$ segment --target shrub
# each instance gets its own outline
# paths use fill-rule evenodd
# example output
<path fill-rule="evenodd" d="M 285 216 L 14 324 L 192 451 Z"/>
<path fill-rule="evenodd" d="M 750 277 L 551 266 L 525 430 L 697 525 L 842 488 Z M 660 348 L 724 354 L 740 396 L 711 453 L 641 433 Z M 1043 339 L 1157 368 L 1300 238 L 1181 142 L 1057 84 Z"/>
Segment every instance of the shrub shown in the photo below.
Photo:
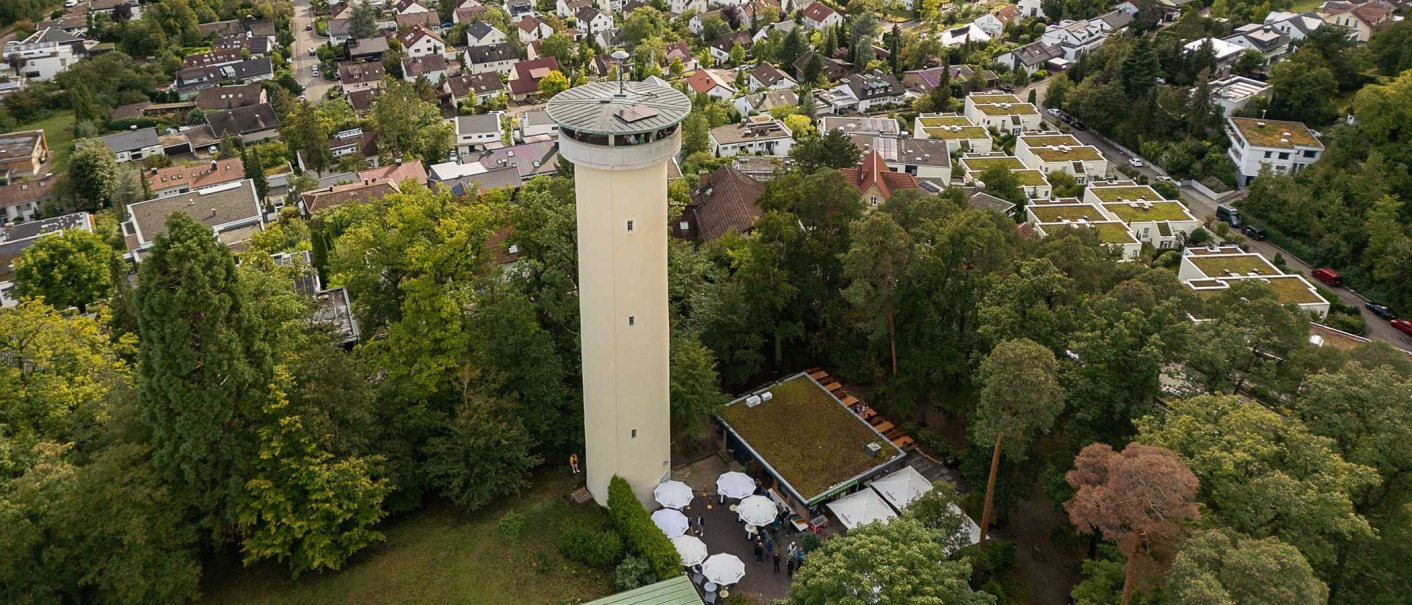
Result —
<path fill-rule="evenodd" d="M 649 585 L 657 581 L 656 575 L 651 565 L 647 560 L 637 556 L 629 555 L 619 564 L 615 571 L 615 589 L 621 592 L 627 591 Z"/>
<path fill-rule="evenodd" d="M 567 558 L 595 567 L 607 567 L 619 560 L 623 555 L 624 548 L 622 538 L 616 533 L 609 531 L 597 531 L 581 527 L 571 527 L 562 534 L 559 544 L 560 552 Z"/>
<path fill-rule="evenodd" d="M 821 537 L 813 532 L 804 534 L 800 541 L 801 548 L 807 553 L 812 552 L 821 546 L 823 542 Z"/>
<path fill-rule="evenodd" d="M 518 542 L 523 532 L 524 524 L 524 518 L 523 514 L 517 511 L 512 511 L 505 514 L 497 524 L 497 531 L 504 537 L 511 542 Z"/>
<path fill-rule="evenodd" d="M 631 551 L 647 560 L 656 574 L 658 580 L 670 579 L 681 572 L 681 560 L 670 540 L 652 522 L 650 516 L 625 480 L 616 476 L 610 481 L 608 504 L 614 525 Z"/>

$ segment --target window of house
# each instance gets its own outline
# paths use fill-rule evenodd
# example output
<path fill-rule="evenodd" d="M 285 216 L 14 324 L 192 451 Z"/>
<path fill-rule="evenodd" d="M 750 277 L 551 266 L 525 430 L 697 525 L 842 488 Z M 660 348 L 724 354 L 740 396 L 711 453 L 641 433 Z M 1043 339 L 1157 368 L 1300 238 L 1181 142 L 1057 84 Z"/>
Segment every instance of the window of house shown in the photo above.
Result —
<path fill-rule="evenodd" d="M 1272 152 L 1268 151 L 1264 151 L 1264 159 L 1268 159 L 1272 157 Z"/>
<path fill-rule="evenodd" d="M 1279 155 L 1279 159 L 1282 160 L 1288 160 L 1289 158 L 1289 153 L 1287 152 L 1281 152 Z"/>

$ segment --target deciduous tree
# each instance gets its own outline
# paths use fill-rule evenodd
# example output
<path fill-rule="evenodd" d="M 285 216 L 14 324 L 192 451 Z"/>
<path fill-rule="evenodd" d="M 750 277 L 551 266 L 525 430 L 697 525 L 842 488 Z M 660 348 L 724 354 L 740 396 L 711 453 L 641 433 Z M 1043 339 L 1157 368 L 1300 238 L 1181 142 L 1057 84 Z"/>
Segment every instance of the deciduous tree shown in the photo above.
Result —
<path fill-rule="evenodd" d="M 14 269 L 15 295 L 21 298 L 41 297 L 50 304 L 61 309 L 77 307 L 80 313 L 86 313 L 87 305 L 107 297 L 111 293 L 117 257 L 100 235 L 81 229 L 70 229 L 56 236 L 42 237 L 13 261 Z"/>
<path fill-rule="evenodd" d="M 992 595 L 972 590 L 968 583 L 971 570 L 965 562 L 948 560 L 941 544 L 931 538 L 931 532 L 918 521 L 902 518 L 886 523 L 872 523 L 850 530 L 848 535 L 825 541 L 822 547 L 809 554 L 808 565 L 802 567 L 791 588 L 790 601 L 797 605 L 821 605 L 837 603 L 906 603 L 920 605 L 983 605 L 996 603 Z"/>
<path fill-rule="evenodd" d="M 1212 605 L 1222 603 L 1245 605 L 1318 605 L 1328 602 L 1328 588 L 1314 573 L 1305 559 L 1297 549 L 1274 538 L 1253 539 L 1228 530 L 1213 529 L 1196 532 L 1187 537 L 1170 570 L 1167 600 L 1173 605 Z"/>

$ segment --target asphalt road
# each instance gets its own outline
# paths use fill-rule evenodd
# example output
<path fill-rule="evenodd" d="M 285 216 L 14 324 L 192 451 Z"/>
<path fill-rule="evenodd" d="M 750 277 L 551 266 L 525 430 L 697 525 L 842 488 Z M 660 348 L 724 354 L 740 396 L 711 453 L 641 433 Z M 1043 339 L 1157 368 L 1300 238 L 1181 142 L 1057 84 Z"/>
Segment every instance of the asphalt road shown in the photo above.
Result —
<path fill-rule="evenodd" d="M 1320 283 L 1319 285 L 1332 292 L 1344 303 L 1359 309 L 1367 326 L 1364 337 L 1383 340 L 1402 348 L 1412 348 L 1412 337 L 1402 333 L 1363 306 L 1369 300 L 1348 288 L 1333 288 Z M 1136 157 L 1119 149 L 1105 138 L 1090 131 L 1070 130 L 1072 134 L 1083 143 L 1097 147 L 1109 160 L 1113 171 L 1118 167 L 1128 165 L 1129 158 Z M 1246 240 L 1249 249 L 1271 259 L 1278 253 L 1283 255 L 1288 270 L 1302 274 L 1312 283 L 1319 283 L 1310 276 L 1311 266 L 1288 252 L 1267 241 Z M 1182 187 L 1182 201 L 1198 219 L 1204 220 L 1206 216 L 1215 214 L 1217 202 L 1192 188 Z M 1144 166 L 1137 170 L 1151 180 L 1166 174 L 1144 159 Z M 1043 101 L 1047 88 L 1048 78 L 1020 91 L 1023 99 L 1030 88 L 1037 89 L 1037 100 Z M 1059 123 L 1056 118 L 1044 112 L 1043 118 L 1056 128 Z M 1241 193 L 1228 201 L 1236 201 L 1245 195 Z M 1404 313 L 1412 314 L 1412 310 L 1403 310 Z"/>
<path fill-rule="evenodd" d="M 294 13 L 290 23 L 295 35 L 293 63 L 295 79 L 305 88 L 304 98 L 314 101 L 326 98 L 327 92 L 336 85 L 322 76 L 315 77 L 312 72 L 319 62 L 317 57 L 308 55 L 310 49 L 314 49 L 326 42 L 326 38 L 318 37 L 314 31 L 305 31 L 306 27 L 314 23 L 313 11 L 309 0 L 293 0 Z"/>

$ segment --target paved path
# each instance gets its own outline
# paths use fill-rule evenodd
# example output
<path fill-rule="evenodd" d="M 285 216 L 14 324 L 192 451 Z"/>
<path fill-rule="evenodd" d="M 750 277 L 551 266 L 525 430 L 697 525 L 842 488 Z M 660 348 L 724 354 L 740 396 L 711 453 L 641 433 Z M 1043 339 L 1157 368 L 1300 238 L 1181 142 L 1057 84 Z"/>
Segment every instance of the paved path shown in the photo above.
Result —
<path fill-rule="evenodd" d="M 313 10 L 309 0 L 293 0 L 294 13 L 290 23 L 296 38 L 294 45 L 292 61 L 296 80 L 305 88 L 304 97 L 312 101 L 325 99 L 328 91 L 335 85 L 321 76 L 315 77 L 312 72 L 313 68 L 319 64 L 318 57 L 308 55 L 310 49 L 314 49 L 326 42 L 326 38 L 318 37 L 314 31 L 305 31 L 306 26 L 314 24 Z"/>

